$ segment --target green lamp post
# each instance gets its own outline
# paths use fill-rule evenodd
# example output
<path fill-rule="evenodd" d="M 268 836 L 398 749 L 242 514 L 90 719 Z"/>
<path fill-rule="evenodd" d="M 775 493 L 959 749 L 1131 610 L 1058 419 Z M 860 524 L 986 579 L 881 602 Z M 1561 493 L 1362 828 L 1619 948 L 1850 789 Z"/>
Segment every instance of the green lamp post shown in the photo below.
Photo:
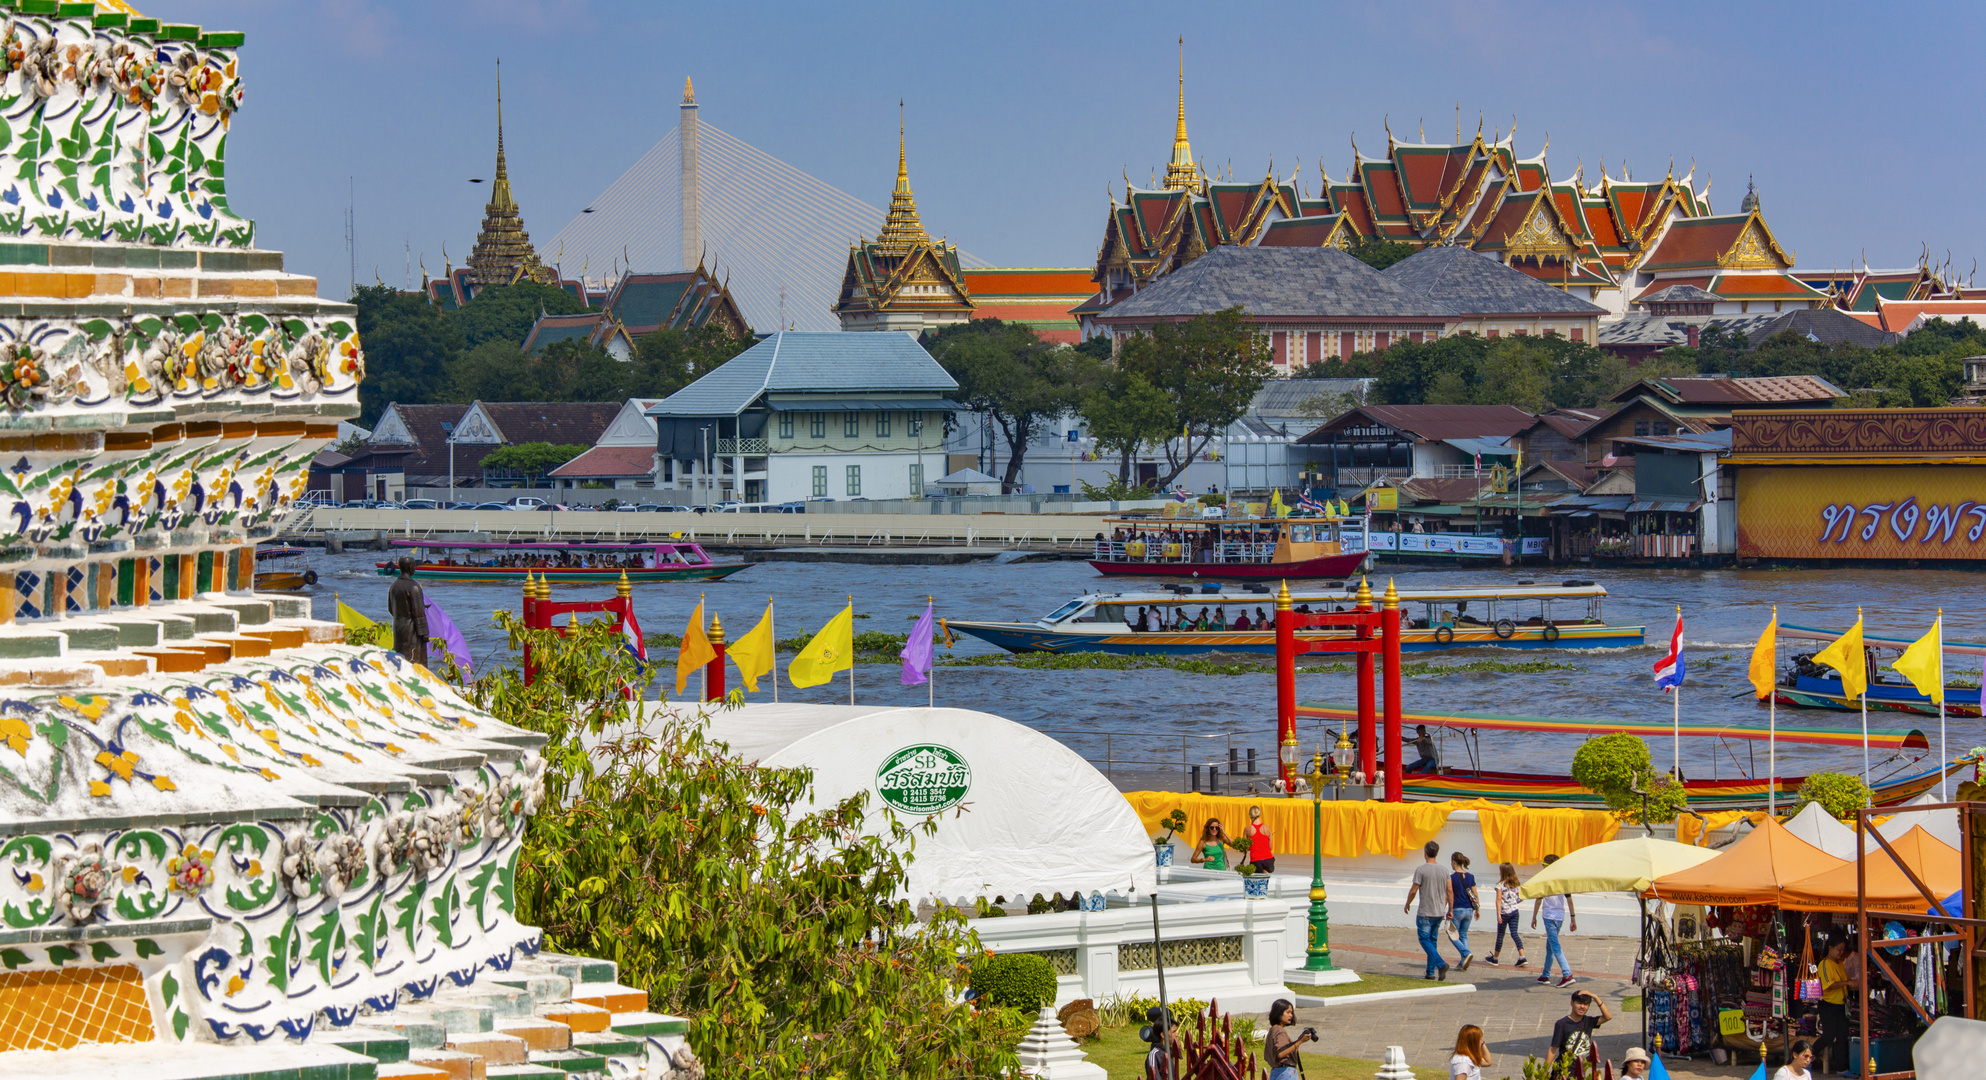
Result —
<path fill-rule="evenodd" d="M 1335 769 L 1326 773 L 1324 753 L 1321 746 L 1313 758 L 1310 771 L 1304 775 L 1313 803 L 1313 878 L 1310 891 L 1308 946 L 1303 971 L 1334 971 L 1330 954 L 1327 895 L 1322 873 L 1322 854 L 1321 803 L 1324 787 L 1340 788 L 1348 780 L 1356 755 L 1355 749 L 1342 729 L 1330 757 Z"/>

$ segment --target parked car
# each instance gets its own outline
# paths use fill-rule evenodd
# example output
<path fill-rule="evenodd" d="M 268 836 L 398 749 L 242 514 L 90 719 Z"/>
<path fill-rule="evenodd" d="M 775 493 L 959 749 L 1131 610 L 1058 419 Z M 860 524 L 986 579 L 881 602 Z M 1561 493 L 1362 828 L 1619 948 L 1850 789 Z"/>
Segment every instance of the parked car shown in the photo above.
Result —
<path fill-rule="evenodd" d="M 662 512 L 674 508 L 663 505 L 655 504 L 641 503 L 622 508 L 625 509 L 631 509 L 636 512 L 647 513 Z"/>
<path fill-rule="evenodd" d="M 545 505 L 545 501 L 536 497 L 524 496 L 518 496 L 509 501 L 509 507 L 518 510 L 532 510 L 541 508 Z"/>
<path fill-rule="evenodd" d="M 469 506 L 468 509 L 479 511 L 487 511 L 491 510 L 500 511 L 507 511 L 514 508 L 508 504 L 500 502 L 485 502 Z"/>
<path fill-rule="evenodd" d="M 538 502 L 537 506 L 529 507 L 514 507 L 514 509 L 524 510 L 528 509 L 542 511 L 562 511 L 570 509 L 565 505 L 556 503 L 542 502 Z"/>
<path fill-rule="evenodd" d="M 413 510 L 432 510 L 441 508 L 436 500 L 426 499 L 408 499 L 401 504 L 402 508 Z"/>

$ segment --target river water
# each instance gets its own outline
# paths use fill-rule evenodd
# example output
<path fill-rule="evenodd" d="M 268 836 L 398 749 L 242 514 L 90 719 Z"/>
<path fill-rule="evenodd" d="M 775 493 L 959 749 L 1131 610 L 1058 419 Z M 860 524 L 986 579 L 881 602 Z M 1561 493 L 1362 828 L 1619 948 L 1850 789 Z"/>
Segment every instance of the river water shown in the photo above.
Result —
<path fill-rule="evenodd" d="M 1611 592 L 1603 611 L 1609 623 L 1646 623 L 1647 645 L 1582 652 L 1480 649 L 1410 655 L 1409 659 L 1548 659 L 1575 667 L 1542 673 L 1469 673 L 1408 678 L 1402 691 L 1405 712 L 1459 711 L 1670 722 L 1672 700 L 1652 683 L 1652 665 L 1665 651 L 1678 605 L 1684 612 L 1687 674 L 1681 705 L 1684 722 L 1765 724 L 1766 707 L 1753 701 L 1746 675 L 1751 648 L 1776 603 L 1782 623 L 1846 629 L 1862 607 L 1871 633 L 1917 636 L 1944 607 L 1947 641 L 1986 641 L 1986 621 L 1964 605 L 1963 596 L 1986 580 L 1961 570 L 1627 570 L 1608 572 L 1381 566 L 1375 592 L 1393 575 L 1403 587 L 1467 586 L 1577 576 L 1596 580 Z M 1273 774 L 1275 692 L 1272 674 L 1212 675 L 1166 670 L 1020 670 L 1009 667 L 939 668 L 935 696 L 944 705 L 988 711 L 1048 732 L 1100 763 L 1108 756 L 1120 786 L 1184 788 L 1186 760 L 1208 761 L 1256 749 L 1263 774 Z M 1086 590 L 1143 587 L 1123 579 L 1108 583 L 1081 561 L 933 566 L 765 562 L 720 583 L 638 585 L 635 608 L 645 633 L 681 633 L 701 593 L 733 638 L 750 629 L 773 599 L 780 639 L 812 632 L 854 596 L 858 631 L 905 632 L 931 594 L 941 615 L 956 619 L 1015 620 L 1036 618 Z M 478 664 L 514 662 L 489 616 L 493 609 L 518 610 L 520 589 L 512 585 L 428 583 L 426 593 L 462 626 Z M 388 580 L 375 574 L 379 553 L 310 556 L 322 579 L 312 592 L 315 617 L 335 619 L 334 594 L 373 619 L 383 618 Z M 1480 760 L 1485 768 L 1564 775 L 1579 740 L 1565 735 L 1490 732 L 1480 738 Z M 1765 745 L 1690 738 L 1681 746 L 1684 769 L 1692 778 L 1763 774 Z M 923 705 L 927 689 L 901 686 L 895 665 L 863 664 L 855 669 L 858 702 Z M 1780 745 L 1779 773 L 1860 769 L 1860 749 Z M 1356 698 L 1351 674 L 1300 673 L 1298 699 L 1350 705 Z M 1783 727 L 1858 725 L 1857 713 L 1779 709 Z M 1954 755 L 1986 742 L 1986 724 L 1971 718 L 1948 721 L 1948 745 Z M 781 700 L 847 702 L 847 676 L 804 691 L 783 684 Z M 1937 718 L 1871 713 L 1873 727 L 1920 727 L 1938 747 Z M 1472 748 L 1448 734 L 1442 744 L 1444 764 L 1466 765 Z M 559 587 L 554 599 L 605 598 L 608 588 Z M 998 653 L 994 647 L 962 636 L 951 656 Z M 1951 657 L 1951 674 L 1978 679 L 1972 657 Z M 1901 770 L 1914 754 L 1887 762 L 1879 749 L 1874 776 Z M 1671 759 L 1669 740 L 1649 740 L 1659 767 Z M 1814 647 L 1781 639 L 1780 658 Z M 1322 732 L 1306 724 L 1306 754 Z M 657 651 L 672 668 L 673 650 Z"/>

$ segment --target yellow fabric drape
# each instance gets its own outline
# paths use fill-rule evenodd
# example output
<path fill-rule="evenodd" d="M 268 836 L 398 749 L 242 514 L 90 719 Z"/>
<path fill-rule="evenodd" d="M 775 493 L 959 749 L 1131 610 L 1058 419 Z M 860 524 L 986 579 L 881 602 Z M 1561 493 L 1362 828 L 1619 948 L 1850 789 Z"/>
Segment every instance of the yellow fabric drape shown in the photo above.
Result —
<path fill-rule="evenodd" d="M 1491 803 L 1485 800 L 1389 803 L 1363 800 L 1322 801 L 1321 846 L 1326 857 L 1347 858 L 1373 853 L 1399 858 L 1416 852 L 1444 826 L 1453 811 L 1477 810 L 1485 840 L 1484 858 L 1491 863 L 1509 861 L 1519 865 L 1536 864 L 1547 854 L 1564 854 L 1584 846 L 1614 839 L 1620 823 L 1605 811 L 1532 808 Z M 1179 808 L 1189 821 L 1179 840 L 1188 847 L 1195 843 L 1209 818 L 1219 818 L 1228 836 L 1240 843 L 1244 836 L 1250 806 L 1260 806 L 1277 856 L 1312 855 L 1312 801 L 1306 798 L 1234 797 L 1142 790 L 1125 796 L 1151 836 L 1159 833 L 1158 822 Z"/>
<path fill-rule="evenodd" d="M 1676 838 L 1678 842 L 1695 846 L 1706 846 L 1708 833 L 1726 828 L 1741 819 L 1749 820 L 1755 828 L 1769 815 L 1764 811 L 1749 811 L 1733 810 L 1711 812 L 1702 814 L 1687 812 L 1679 814 L 1676 820 Z"/>

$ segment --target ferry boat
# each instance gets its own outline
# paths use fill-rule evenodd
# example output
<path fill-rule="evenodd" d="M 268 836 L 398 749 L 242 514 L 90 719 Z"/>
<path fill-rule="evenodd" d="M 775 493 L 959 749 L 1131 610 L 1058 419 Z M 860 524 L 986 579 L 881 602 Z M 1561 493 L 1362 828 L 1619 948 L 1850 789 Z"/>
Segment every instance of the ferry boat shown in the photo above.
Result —
<path fill-rule="evenodd" d="M 1340 578 L 1356 572 L 1367 559 L 1362 543 L 1347 545 L 1341 519 L 1333 517 L 1249 518 L 1137 518 L 1106 518 L 1107 531 L 1098 537 L 1090 566 L 1108 576 L 1186 577 L 1217 580 L 1256 581 L 1283 579 Z"/>
<path fill-rule="evenodd" d="M 1868 661 L 1867 708 L 1871 711 L 1904 713 L 1925 716 L 1939 716 L 1939 705 L 1917 690 L 1908 680 L 1876 660 L 1878 651 L 1899 653 L 1914 640 L 1864 632 Z M 1858 711 L 1864 706 L 1861 698 L 1846 696 L 1838 671 L 1812 662 L 1813 653 L 1796 653 L 1774 689 L 1777 704 L 1800 708 Z M 1945 686 L 1945 714 L 1949 717 L 1979 717 L 1982 713 L 1982 688 L 1978 685 L 1956 684 Z M 1841 632 L 1782 624 L 1779 635 L 1796 640 L 1833 641 Z M 1986 645 L 1953 641 L 1943 643 L 1946 656 L 1986 656 Z"/>
<path fill-rule="evenodd" d="M 1214 652 L 1275 653 L 1274 598 L 1268 585 L 1246 585 L 1234 590 L 1214 583 L 1155 590 L 1084 594 L 1032 622 L 951 621 L 951 627 L 1013 652 L 1102 652 L 1135 655 L 1185 655 Z M 1645 625 L 1607 624 L 1600 609 L 1608 590 L 1592 581 L 1568 580 L 1557 586 L 1526 582 L 1504 587 L 1400 590 L 1403 653 L 1474 647 L 1523 648 L 1621 648 L 1644 644 Z M 1294 606 L 1313 611 L 1351 610 L 1356 602 L 1356 582 L 1332 582 L 1330 590 L 1291 591 Z M 1328 640 L 1350 636 L 1346 628 L 1306 628 L 1297 633 L 1306 640 Z M 1224 616 L 1225 629 L 1198 629 L 1201 610 Z M 1146 617 L 1145 630 L 1136 629 L 1141 608 Z M 1166 620 L 1166 629 L 1153 622 L 1155 612 Z M 1235 625 L 1245 617 L 1247 628 Z"/>
<path fill-rule="evenodd" d="M 254 590 L 260 592 L 298 593 L 317 583 L 319 574 L 305 562 L 306 551 L 298 547 L 279 546 L 258 548 L 255 553 Z"/>
<path fill-rule="evenodd" d="M 522 583 L 527 574 L 554 584 L 617 584 L 624 573 L 631 583 L 720 580 L 756 565 L 749 562 L 716 562 L 694 541 L 594 542 L 476 542 L 396 539 L 391 546 L 414 552 L 416 578 L 432 581 Z M 397 576 L 397 558 L 376 564 L 380 576 Z"/>

